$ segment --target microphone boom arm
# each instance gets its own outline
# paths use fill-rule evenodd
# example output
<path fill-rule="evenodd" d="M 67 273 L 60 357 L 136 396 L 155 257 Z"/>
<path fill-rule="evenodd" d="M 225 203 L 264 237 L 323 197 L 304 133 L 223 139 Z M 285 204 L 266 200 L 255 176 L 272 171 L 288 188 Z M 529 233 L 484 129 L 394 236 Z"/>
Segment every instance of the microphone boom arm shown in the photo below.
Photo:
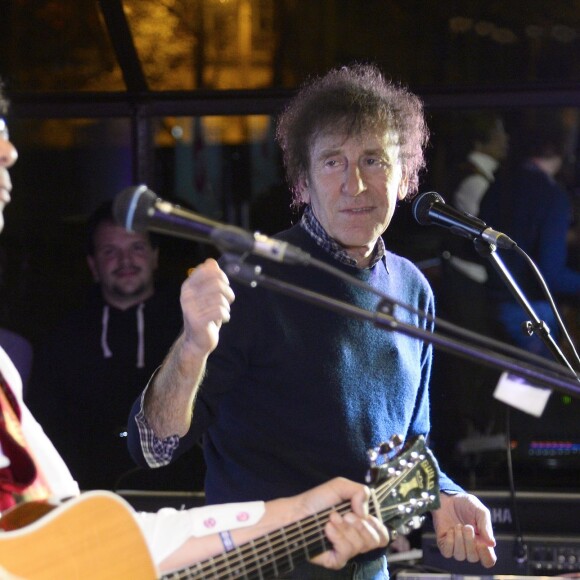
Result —
<path fill-rule="evenodd" d="M 416 327 L 398 320 L 392 314 L 393 310 L 385 299 L 381 300 L 377 311 L 371 312 L 322 294 L 294 285 L 264 274 L 260 266 L 243 262 L 243 258 L 238 254 L 222 254 L 224 271 L 229 277 L 252 287 L 260 286 L 356 319 L 369 321 L 380 327 L 418 338 L 432 344 L 437 348 L 501 370 L 506 370 L 527 378 L 536 384 L 555 389 L 580 399 L 580 381 L 567 378 L 555 372 L 526 363 L 483 347 L 473 347 L 463 340 L 459 340 Z"/>
<path fill-rule="evenodd" d="M 498 254 L 496 246 L 479 240 L 474 240 L 474 244 L 477 252 L 489 261 L 502 280 L 504 282 L 520 305 L 527 314 L 530 320 L 527 325 L 527 332 L 531 335 L 535 332 L 544 343 L 558 361 L 575 373 L 577 372 L 568 360 L 554 339 L 547 324 L 538 317 L 534 309 Z"/>

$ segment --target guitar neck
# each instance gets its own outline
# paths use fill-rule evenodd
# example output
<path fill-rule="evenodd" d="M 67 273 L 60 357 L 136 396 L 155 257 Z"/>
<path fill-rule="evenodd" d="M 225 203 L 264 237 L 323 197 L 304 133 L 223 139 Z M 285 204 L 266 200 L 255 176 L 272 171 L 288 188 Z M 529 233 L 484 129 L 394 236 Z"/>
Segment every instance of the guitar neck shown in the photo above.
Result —
<path fill-rule="evenodd" d="M 99 579 L 136 577 L 146 579 L 158 577 L 143 536 L 132 514 L 132 509 L 122 498 L 110 492 L 95 491 L 85 493 L 53 509 L 41 504 L 40 514 L 33 503 L 19 506 L 23 513 L 2 514 L 6 525 L 0 534 L 0 562 L 3 569 L 20 578 L 84 578 Z M 224 554 L 161 577 L 167 580 L 193 579 L 206 580 L 240 579 L 255 580 L 283 575 L 305 561 L 331 548 L 324 531 L 332 510 L 342 515 L 351 510 L 350 502 L 343 502 L 242 545 Z M 440 507 L 437 464 L 420 436 L 399 456 L 373 469 L 369 513 L 395 529 L 402 529 L 428 510 Z"/>
<path fill-rule="evenodd" d="M 178 571 L 164 575 L 162 580 L 178 580 L 193 579 L 216 580 L 241 578 L 249 580 L 276 577 L 290 571 L 300 564 L 332 547 L 325 535 L 324 529 L 332 510 L 345 515 L 350 509 L 350 502 L 345 502 L 325 510 L 239 546 L 228 552 Z"/>
<path fill-rule="evenodd" d="M 268 577 L 277 577 L 294 569 L 298 565 L 332 547 L 323 530 L 333 510 L 343 515 L 352 509 L 349 501 L 339 504 L 253 540 L 211 559 L 163 576 L 165 580 L 199 579 L 208 580 L 236 579 L 259 580 Z M 439 508 L 439 489 L 436 465 L 433 456 L 425 446 L 424 437 L 419 437 L 397 457 L 375 468 L 369 508 L 369 513 L 394 529 L 401 529 L 405 526 L 417 527 L 420 523 L 419 516 L 428 510 Z"/>

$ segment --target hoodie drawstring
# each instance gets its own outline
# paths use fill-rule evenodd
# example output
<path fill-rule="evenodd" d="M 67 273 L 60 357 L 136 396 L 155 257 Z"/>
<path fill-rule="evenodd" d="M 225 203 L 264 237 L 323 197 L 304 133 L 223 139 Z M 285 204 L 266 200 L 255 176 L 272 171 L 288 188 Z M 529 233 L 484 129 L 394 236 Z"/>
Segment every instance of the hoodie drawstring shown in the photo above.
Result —
<path fill-rule="evenodd" d="M 136 367 L 139 368 L 144 368 L 145 364 L 144 341 L 144 315 L 143 311 L 146 304 L 142 303 L 137 308 L 136 313 L 138 341 Z M 101 346 L 104 358 L 111 358 L 113 354 L 109 347 L 107 337 L 108 337 L 109 315 L 110 312 L 109 305 L 105 304 L 103 308 L 102 319 Z"/>
<path fill-rule="evenodd" d="M 104 358 L 112 358 L 112 353 L 108 345 L 107 338 L 108 333 L 109 311 L 109 306 L 105 304 L 103 308 L 102 321 L 101 345 L 103 353 Z"/>
<path fill-rule="evenodd" d="M 137 313 L 137 327 L 138 337 L 137 360 L 136 368 L 143 368 L 145 364 L 144 359 L 144 317 L 143 310 L 145 305 L 142 303 L 138 306 Z"/>

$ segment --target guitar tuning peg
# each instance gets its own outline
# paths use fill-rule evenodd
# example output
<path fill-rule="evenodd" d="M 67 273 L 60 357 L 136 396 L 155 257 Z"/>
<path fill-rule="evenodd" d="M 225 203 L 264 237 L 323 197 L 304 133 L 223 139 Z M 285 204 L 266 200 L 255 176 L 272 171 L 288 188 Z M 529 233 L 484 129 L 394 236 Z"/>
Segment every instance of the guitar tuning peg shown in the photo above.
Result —
<path fill-rule="evenodd" d="M 422 516 L 417 515 L 410 518 L 402 524 L 397 527 L 396 532 L 402 535 L 407 535 L 413 531 L 419 529 L 422 525 L 425 518 Z"/>
<path fill-rule="evenodd" d="M 398 434 L 394 434 L 389 440 L 389 441 L 380 445 L 380 449 L 382 454 L 386 454 L 392 452 L 403 444 L 403 438 Z"/>
<path fill-rule="evenodd" d="M 367 455 L 368 459 L 371 464 L 375 464 L 379 456 L 379 448 L 372 448 L 367 451 Z"/>
<path fill-rule="evenodd" d="M 376 466 L 379 459 L 386 457 L 402 445 L 403 441 L 402 437 L 399 435 L 393 435 L 388 442 L 384 442 L 376 447 L 367 450 L 367 456 L 369 463 L 372 467 Z"/>
<path fill-rule="evenodd" d="M 392 436 L 390 440 L 395 447 L 397 447 L 403 444 L 404 441 L 402 436 L 400 434 L 396 434 Z"/>
<path fill-rule="evenodd" d="M 376 466 L 373 466 L 369 468 L 365 477 L 365 483 L 371 485 L 375 484 L 379 481 L 380 477 L 380 472 L 381 472 L 380 468 Z"/>
<path fill-rule="evenodd" d="M 424 516 L 415 516 L 409 520 L 406 525 L 412 530 L 418 529 L 421 527 L 424 520 Z"/>
<path fill-rule="evenodd" d="M 379 447 L 379 453 L 382 455 L 386 455 L 394 450 L 395 447 L 394 447 L 390 441 L 388 442 L 383 442 Z"/>

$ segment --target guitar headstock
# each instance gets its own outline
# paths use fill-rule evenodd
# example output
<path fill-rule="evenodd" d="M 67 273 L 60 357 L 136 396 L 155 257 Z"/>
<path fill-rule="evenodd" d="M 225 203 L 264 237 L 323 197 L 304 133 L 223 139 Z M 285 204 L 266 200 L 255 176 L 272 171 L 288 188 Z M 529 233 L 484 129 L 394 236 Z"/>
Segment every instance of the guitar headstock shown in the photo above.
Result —
<path fill-rule="evenodd" d="M 426 445 L 424 437 L 419 436 L 403 447 L 401 436 L 393 436 L 389 442 L 368 451 L 370 466 L 366 479 L 367 483 L 375 490 L 373 500 L 377 517 L 390 527 L 400 533 L 405 534 L 421 525 L 426 512 L 436 509 L 440 506 L 438 472 L 436 460 Z"/>

